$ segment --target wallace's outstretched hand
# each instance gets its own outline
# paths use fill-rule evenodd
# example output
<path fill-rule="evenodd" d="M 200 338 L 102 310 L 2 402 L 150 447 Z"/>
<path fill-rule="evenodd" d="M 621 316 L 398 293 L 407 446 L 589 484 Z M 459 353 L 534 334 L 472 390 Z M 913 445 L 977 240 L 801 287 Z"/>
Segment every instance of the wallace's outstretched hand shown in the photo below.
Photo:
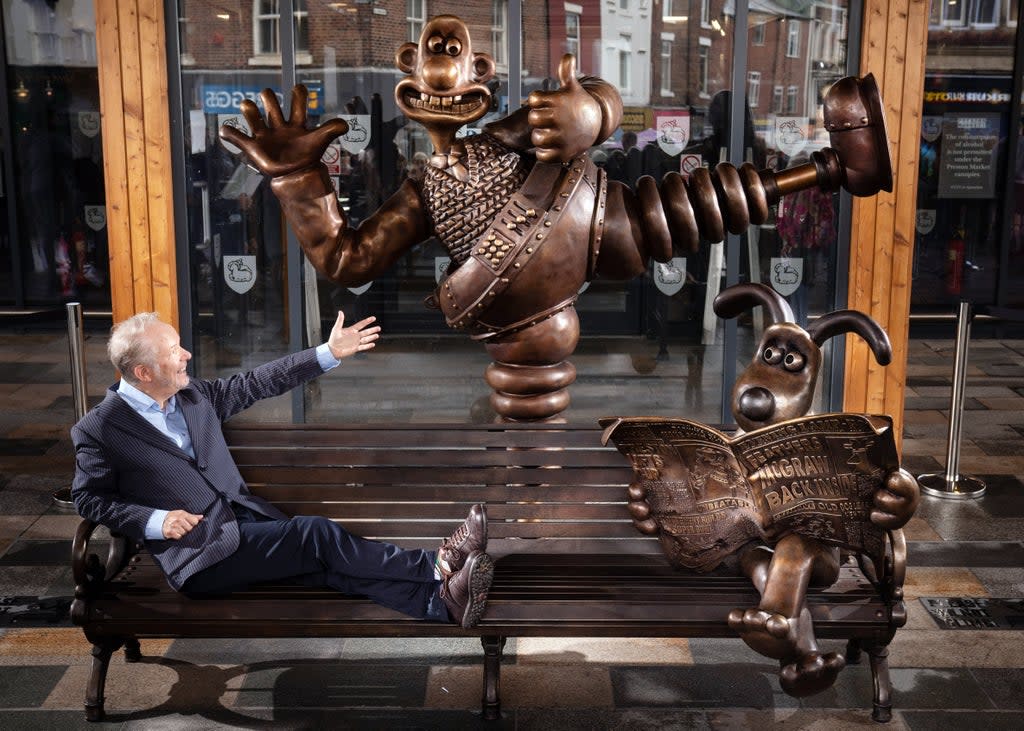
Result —
<path fill-rule="evenodd" d="M 332 140 L 348 131 L 348 124 L 342 119 L 331 119 L 313 130 L 306 130 L 307 90 L 304 85 L 297 85 L 292 89 L 290 117 L 286 122 L 274 91 L 265 88 L 260 95 L 266 114 L 265 121 L 254 101 L 248 100 L 241 101 L 240 109 L 251 130 L 251 136 L 230 125 L 223 125 L 218 134 L 222 139 L 238 147 L 261 172 L 272 177 L 277 177 L 315 167 Z"/>
<path fill-rule="evenodd" d="M 534 91 L 529 95 L 526 104 L 529 109 L 528 122 L 532 128 L 531 137 L 537 159 L 543 162 L 567 162 L 597 143 L 603 120 L 601 107 L 581 85 L 576 75 L 576 60 L 573 54 L 565 54 L 561 60 L 558 71 L 560 88 L 553 91 Z"/>

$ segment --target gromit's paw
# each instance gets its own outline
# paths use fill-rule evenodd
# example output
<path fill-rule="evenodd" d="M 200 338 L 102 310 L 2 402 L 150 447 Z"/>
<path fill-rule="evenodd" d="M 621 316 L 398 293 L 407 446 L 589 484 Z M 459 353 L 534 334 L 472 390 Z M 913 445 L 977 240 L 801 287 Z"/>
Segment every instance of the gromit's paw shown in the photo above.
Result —
<path fill-rule="evenodd" d="M 736 609 L 732 610 L 728 617 L 729 626 L 738 633 L 747 645 L 761 654 L 774 659 L 792 658 L 797 655 L 797 620 L 778 613 L 769 612 L 758 608 L 751 608 L 746 610 Z"/>
<path fill-rule="evenodd" d="M 659 531 L 658 524 L 651 516 L 651 508 L 646 499 L 646 489 L 641 481 L 635 481 L 628 487 L 628 495 L 629 499 L 627 505 L 635 526 L 638 531 L 646 535 L 656 535 Z"/>
<path fill-rule="evenodd" d="M 845 658 L 837 652 L 824 653 L 812 652 L 799 657 L 793 662 L 780 664 L 780 685 L 787 694 L 794 697 L 805 697 L 824 691 L 833 685 L 838 674 L 845 665 Z"/>
<path fill-rule="evenodd" d="M 882 486 L 873 496 L 873 508 L 871 512 L 871 521 L 880 527 L 891 530 L 904 526 L 913 515 L 920 501 L 920 490 L 916 479 L 907 470 L 897 469 L 888 474 Z"/>

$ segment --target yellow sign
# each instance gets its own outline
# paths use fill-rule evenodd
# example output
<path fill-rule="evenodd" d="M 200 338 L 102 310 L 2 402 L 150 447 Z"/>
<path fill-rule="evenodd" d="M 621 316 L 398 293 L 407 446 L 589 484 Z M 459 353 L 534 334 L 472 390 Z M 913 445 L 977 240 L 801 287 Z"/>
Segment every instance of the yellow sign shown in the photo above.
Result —
<path fill-rule="evenodd" d="M 623 108 L 623 115 L 620 127 L 623 131 L 629 131 L 640 132 L 647 129 L 653 128 L 653 112 L 649 107 L 628 106 Z"/>

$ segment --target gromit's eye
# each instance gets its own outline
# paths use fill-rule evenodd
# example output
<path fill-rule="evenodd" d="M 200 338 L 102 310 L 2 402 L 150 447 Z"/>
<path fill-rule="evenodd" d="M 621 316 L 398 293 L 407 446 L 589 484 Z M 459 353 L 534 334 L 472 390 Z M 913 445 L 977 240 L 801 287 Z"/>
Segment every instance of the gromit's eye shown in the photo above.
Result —
<path fill-rule="evenodd" d="M 453 57 L 457 56 L 461 53 L 462 47 L 460 41 L 454 38 L 449 40 L 445 49 L 447 54 Z"/>
<path fill-rule="evenodd" d="M 445 52 L 445 40 L 440 36 L 434 35 L 427 42 L 428 49 L 433 53 L 440 54 Z"/>
<path fill-rule="evenodd" d="M 767 346 L 763 352 L 762 357 L 765 362 L 770 365 L 776 365 L 782 362 L 785 352 L 780 348 L 772 346 Z"/>
<path fill-rule="evenodd" d="M 786 354 L 783 365 L 786 371 L 797 372 L 803 369 L 805 362 L 804 356 L 800 353 L 795 351 Z"/>

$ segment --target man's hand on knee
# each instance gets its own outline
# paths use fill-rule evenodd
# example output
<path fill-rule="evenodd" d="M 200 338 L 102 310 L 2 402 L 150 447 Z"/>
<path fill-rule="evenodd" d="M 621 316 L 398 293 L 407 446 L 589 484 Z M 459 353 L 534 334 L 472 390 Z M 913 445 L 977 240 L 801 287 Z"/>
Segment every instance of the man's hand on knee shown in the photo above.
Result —
<path fill-rule="evenodd" d="M 189 513 L 183 510 L 173 510 L 168 513 L 163 522 L 162 530 L 164 538 L 173 540 L 177 540 L 181 538 L 190 531 L 202 520 L 204 516 Z"/>

